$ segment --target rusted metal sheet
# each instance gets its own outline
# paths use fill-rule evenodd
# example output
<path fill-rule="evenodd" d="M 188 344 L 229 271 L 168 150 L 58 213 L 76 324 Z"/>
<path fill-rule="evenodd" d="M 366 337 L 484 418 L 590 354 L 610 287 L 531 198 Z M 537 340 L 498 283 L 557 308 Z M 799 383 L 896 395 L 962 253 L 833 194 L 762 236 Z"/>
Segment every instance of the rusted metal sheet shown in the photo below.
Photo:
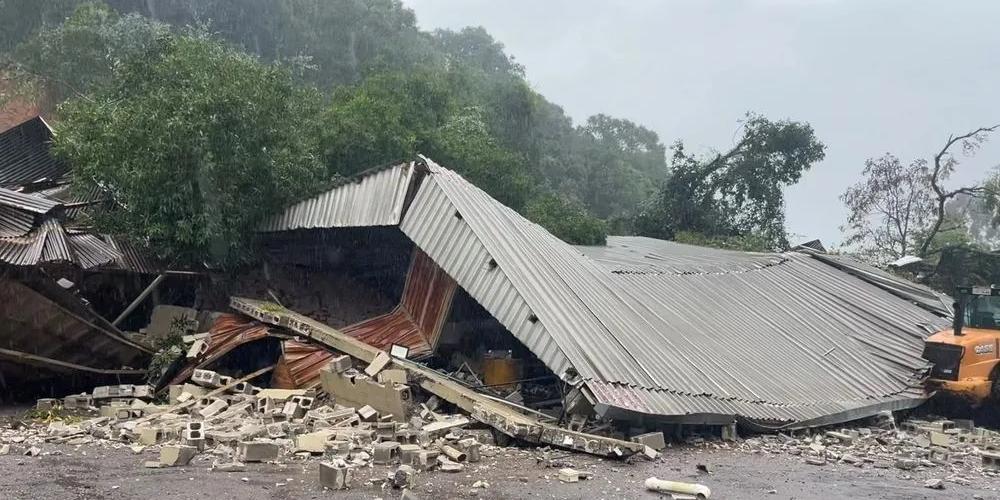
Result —
<path fill-rule="evenodd" d="M 335 354 L 328 349 L 321 345 L 300 342 L 293 340 L 287 340 L 282 343 L 283 353 L 277 364 L 272 380 L 272 386 L 282 389 L 290 389 L 309 388 L 319 384 L 320 370 L 328 364 Z"/>
<path fill-rule="evenodd" d="M 392 312 L 343 328 L 344 333 L 380 349 L 388 350 L 393 344 L 401 345 L 410 349 L 410 356 L 419 357 L 430 353 L 436 344 L 458 285 L 425 254 L 417 248 L 414 252 L 400 304 Z"/>
<path fill-rule="evenodd" d="M 266 338 L 269 334 L 269 327 L 256 321 L 250 320 L 243 316 L 230 314 L 223 314 L 218 317 L 210 329 L 207 341 L 207 349 L 195 364 L 190 364 L 186 366 L 172 379 L 171 384 L 178 384 L 188 380 L 195 369 L 207 366 L 238 347 L 245 344 Z"/>

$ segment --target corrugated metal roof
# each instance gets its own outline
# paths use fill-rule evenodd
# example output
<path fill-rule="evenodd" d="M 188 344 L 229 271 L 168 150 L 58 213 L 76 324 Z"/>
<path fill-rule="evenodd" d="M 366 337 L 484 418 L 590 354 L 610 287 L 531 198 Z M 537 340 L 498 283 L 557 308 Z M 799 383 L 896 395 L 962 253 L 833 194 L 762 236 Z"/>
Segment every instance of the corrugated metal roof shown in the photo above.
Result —
<path fill-rule="evenodd" d="M 829 254 L 817 252 L 810 252 L 816 259 L 820 260 L 858 277 L 867 282 L 884 289 L 900 297 L 913 302 L 937 314 L 948 316 L 953 314 L 951 298 L 944 294 L 939 293 L 926 286 L 906 280 L 847 255 Z"/>
<path fill-rule="evenodd" d="M 689 274 L 724 273 L 740 272 L 758 269 L 781 263 L 785 260 L 781 255 L 768 253 L 750 253 L 702 247 L 643 237 L 608 236 L 605 246 L 576 246 L 577 250 L 616 273 Z"/>
<path fill-rule="evenodd" d="M 112 267 L 122 270 L 144 274 L 159 274 L 167 268 L 158 261 L 149 251 L 121 238 L 117 238 L 110 235 L 103 235 L 103 237 L 117 254 L 117 256 Z"/>
<path fill-rule="evenodd" d="M 924 397 L 921 384 L 928 365 L 920 356 L 924 337 L 947 324 L 945 320 L 877 284 L 867 276 L 807 253 L 747 253 L 703 248 L 646 238 L 610 237 L 606 247 L 574 248 L 500 203 L 453 172 L 426 160 L 428 175 L 420 180 L 411 173 L 380 180 L 388 195 L 379 195 L 369 177 L 327 192 L 285 215 L 268 229 L 392 224 L 409 196 L 413 198 L 398 225 L 409 238 L 556 374 L 568 377 L 578 374 L 587 395 L 604 414 L 645 414 L 685 421 L 737 416 L 759 426 L 814 425 L 852 419 L 880 410 L 912 407 Z M 401 167 L 369 173 L 372 179 Z M 363 211 L 345 208 L 363 204 Z M 370 214 L 394 214 L 384 219 Z"/>
<path fill-rule="evenodd" d="M 0 185 L 5 187 L 18 186 L 44 181 L 56 181 L 63 177 L 68 170 L 67 166 L 52 155 L 50 149 L 52 131 L 41 117 L 36 116 L 12 128 L 0 133 Z"/>
<path fill-rule="evenodd" d="M 415 166 L 413 162 L 402 164 L 367 172 L 319 195 L 291 206 L 281 214 L 266 221 L 260 230 L 266 232 L 300 229 L 345 227 L 386 226 L 399 224 L 402 214 L 407 192 L 411 184 Z"/>
<path fill-rule="evenodd" d="M 35 218 L 35 214 L 9 206 L 0 205 L 0 238 L 17 237 L 27 235 L 34 226 Z"/>
<path fill-rule="evenodd" d="M 703 259 L 693 247 L 667 253 L 654 241 L 634 240 L 632 247 L 657 247 L 656 262 L 649 262 L 650 251 L 641 252 L 642 272 L 621 272 L 622 250 L 587 251 L 602 260 L 596 261 L 504 206 L 454 173 L 427 161 L 431 174 L 424 180 L 400 227 L 407 235 L 558 375 L 571 366 L 591 385 L 599 400 L 614 386 L 614 400 L 623 399 L 623 392 L 656 415 L 682 416 L 700 412 L 742 416 L 766 422 L 786 423 L 819 419 L 834 410 L 883 406 L 912 400 L 927 364 L 919 357 L 924 336 L 946 323 L 939 317 L 825 263 L 803 254 L 756 254 L 703 250 Z M 615 408 L 615 401 L 598 401 Z"/>
<path fill-rule="evenodd" d="M 46 218 L 26 236 L 0 238 L 0 263 L 15 266 L 32 266 L 44 263 L 55 263 L 60 262 L 71 263 L 84 269 L 88 269 L 113 262 L 121 256 L 112 247 L 95 236 L 81 232 L 68 233 L 56 218 Z"/>
<path fill-rule="evenodd" d="M 21 210 L 38 214 L 47 214 L 61 205 L 60 202 L 41 196 L 13 191 L 8 189 L 0 188 L 0 205 L 16 208 Z"/>

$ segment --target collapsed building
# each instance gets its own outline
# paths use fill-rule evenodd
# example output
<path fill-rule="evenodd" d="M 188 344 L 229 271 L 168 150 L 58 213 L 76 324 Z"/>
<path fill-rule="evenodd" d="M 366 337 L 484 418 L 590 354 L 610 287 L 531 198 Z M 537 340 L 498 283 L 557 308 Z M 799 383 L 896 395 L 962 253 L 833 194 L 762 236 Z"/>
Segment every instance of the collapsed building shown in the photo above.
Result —
<path fill-rule="evenodd" d="M 367 171 L 351 181 L 289 208 L 263 226 L 268 235 L 333 234 L 358 228 L 400 232 L 413 244 L 413 262 L 429 260 L 435 276 L 445 275 L 459 286 L 452 302 L 469 315 L 469 301 L 480 310 L 480 321 L 464 321 L 469 327 L 452 335 L 486 341 L 472 352 L 489 353 L 515 344 L 571 389 L 561 398 L 566 414 L 654 425 L 660 423 L 724 425 L 736 421 L 750 429 L 776 429 L 825 425 L 916 406 L 926 397 L 921 384 L 929 366 L 920 356 L 924 337 L 946 325 L 947 301 L 931 291 L 843 257 L 829 256 L 808 248 L 784 253 L 748 253 L 702 248 L 641 237 L 610 237 L 604 247 L 575 247 L 565 243 L 480 190 L 455 173 L 423 157 L 418 161 Z M 496 349 L 485 340 L 498 329 L 511 338 Z M 442 348 L 437 333 L 421 339 L 421 350 Z M 384 342 L 411 330 L 386 328 L 379 333 Z M 494 331 L 483 330 L 485 319 L 495 320 Z"/>
<path fill-rule="evenodd" d="M 35 163 L 47 171 L 22 176 L 0 193 L 0 263 L 5 291 L 3 342 L 14 354 L 0 352 L 4 377 L 26 366 L 122 378 L 143 373 L 153 355 L 152 337 L 117 330 L 172 303 L 175 318 L 188 318 L 187 344 L 171 366 L 152 375 L 159 388 L 184 382 L 199 368 L 244 375 L 274 365 L 268 384 L 278 388 L 322 387 L 340 391 L 339 399 L 350 399 L 349 388 L 338 388 L 327 367 L 341 351 L 367 364 L 385 353 L 420 386 L 486 423 L 511 431 L 524 415 L 574 431 L 634 434 L 642 429 L 686 425 L 734 426 L 757 431 L 823 426 L 917 406 L 928 397 L 922 385 L 930 366 L 920 356 L 925 336 L 948 325 L 948 301 L 937 293 L 847 258 L 804 245 L 782 253 L 750 253 L 703 248 L 643 237 L 610 236 L 604 246 L 580 247 L 563 242 L 448 169 L 424 158 L 368 170 L 274 216 L 260 227 L 261 263 L 234 276 L 166 269 L 127 244 L 72 224 L 72 212 L 100 201 L 98 192 L 86 199 L 59 199 L 69 169 L 51 162 Z M 49 318 L 29 304 L 51 304 L 62 319 L 33 324 L 17 314 Z M 165 275 L 179 279 L 168 298 L 153 299 Z M 111 289 L 123 300 L 99 308 L 100 293 Z M 539 440 L 552 444 L 567 442 L 564 434 Z M 0 163 L 0 178 L 11 167 Z"/>

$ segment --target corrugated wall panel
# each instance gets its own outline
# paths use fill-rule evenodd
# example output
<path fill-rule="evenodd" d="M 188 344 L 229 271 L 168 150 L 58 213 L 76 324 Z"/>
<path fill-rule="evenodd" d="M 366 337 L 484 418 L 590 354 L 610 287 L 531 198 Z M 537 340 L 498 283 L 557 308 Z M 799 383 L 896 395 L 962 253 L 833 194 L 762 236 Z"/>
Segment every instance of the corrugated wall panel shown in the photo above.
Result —
<path fill-rule="evenodd" d="M 529 319 L 533 312 L 500 268 L 490 269 L 490 256 L 463 219 L 455 216 L 456 208 L 432 178 L 424 180 L 400 227 L 419 247 L 450 275 L 476 300 L 499 321 L 503 324 L 544 363 L 558 375 L 570 366 L 568 360 L 554 340 L 539 323 L 532 323 Z"/>
<path fill-rule="evenodd" d="M 293 205 L 277 216 L 270 219 L 262 225 L 261 232 L 283 231 L 299 229 L 398 225 L 400 221 L 407 191 L 410 185 L 414 170 L 414 164 L 410 162 L 369 173 L 355 180 L 350 180 L 317 196 Z"/>

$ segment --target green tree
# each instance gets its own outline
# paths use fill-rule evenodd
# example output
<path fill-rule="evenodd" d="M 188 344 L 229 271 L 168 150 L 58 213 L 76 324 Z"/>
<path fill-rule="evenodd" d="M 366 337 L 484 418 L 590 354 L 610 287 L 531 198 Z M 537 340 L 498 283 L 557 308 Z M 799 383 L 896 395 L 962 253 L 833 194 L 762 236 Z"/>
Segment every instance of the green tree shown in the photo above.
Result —
<path fill-rule="evenodd" d="M 36 80 L 57 102 L 72 95 L 83 95 L 97 86 L 110 82 L 114 74 L 115 68 L 134 58 L 156 58 L 168 38 L 169 27 L 135 14 L 120 16 L 103 3 L 82 3 L 63 24 L 43 30 L 17 48 L 15 56 L 18 63 L 17 70 L 28 80 Z"/>
<path fill-rule="evenodd" d="M 525 216 L 529 219 L 545 228 L 554 235 L 570 244 L 583 245 L 602 245 L 606 243 L 606 225 L 603 221 L 588 214 L 585 208 L 577 201 L 564 198 L 554 194 L 544 194 L 530 201 L 525 210 Z"/>
<path fill-rule="evenodd" d="M 523 157 L 501 146 L 489 130 L 481 109 L 474 107 L 468 107 L 451 116 L 443 125 L 434 131 L 427 150 L 429 154 L 458 172 L 499 201 L 516 210 L 522 210 L 528 199 L 532 197 L 532 179 Z"/>
<path fill-rule="evenodd" d="M 90 97 L 73 99 L 60 108 L 63 118 L 57 129 L 55 151 L 75 166 L 74 180 L 85 189 L 96 184 L 112 198 L 113 206 L 94 215 L 100 230 L 126 235 L 149 246 L 167 260 L 189 263 L 207 261 L 224 265 L 242 262 L 251 255 L 251 241 L 255 228 L 263 218 L 317 188 L 317 180 L 322 178 L 322 166 L 314 153 L 316 145 L 304 131 L 316 127 L 317 95 L 295 87 L 288 72 L 206 38 L 183 36 L 170 39 L 160 57 L 130 61 L 116 69 L 115 80 Z"/>
<path fill-rule="evenodd" d="M 661 191 L 645 205 L 635 219 L 635 229 L 639 234 L 670 239 L 680 232 L 700 233 L 709 239 L 752 236 L 762 239 L 770 249 L 781 249 L 787 247 L 787 237 L 784 226 L 784 203 L 783 188 L 798 181 L 805 170 L 824 158 L 825 146 L 818 140 L 810 124 L 788 120 L 772 121 L 756 114 L 748 114 L 742 124 L 742 133 L 735 146 L 727 151 L 704 156 L 690 154 L 679 140 L 674 146 L 669 175 Z"/>

